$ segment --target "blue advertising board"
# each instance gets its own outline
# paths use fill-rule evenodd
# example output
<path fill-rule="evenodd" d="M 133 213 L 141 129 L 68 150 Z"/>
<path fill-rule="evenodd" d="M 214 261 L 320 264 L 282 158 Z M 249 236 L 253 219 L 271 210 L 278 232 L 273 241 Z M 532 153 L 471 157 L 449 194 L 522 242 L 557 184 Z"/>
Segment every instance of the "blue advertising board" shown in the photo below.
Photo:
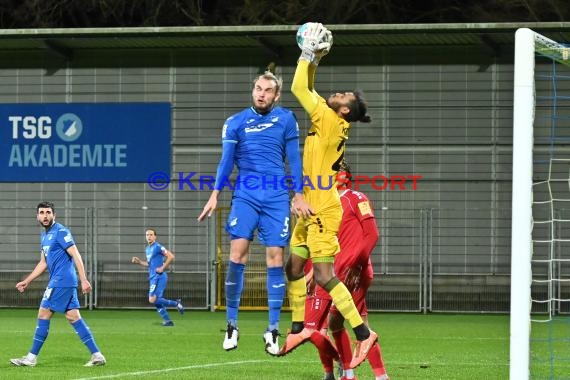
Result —
<path fill-rule="evenodd" d="M 171 103 L 84 103 L 54 104 L 0 104 L 0 182 L 147 182 L 150 173 L 159 172 L 170 173 L 171 153 L 170 137 L 171 133 Z"/>

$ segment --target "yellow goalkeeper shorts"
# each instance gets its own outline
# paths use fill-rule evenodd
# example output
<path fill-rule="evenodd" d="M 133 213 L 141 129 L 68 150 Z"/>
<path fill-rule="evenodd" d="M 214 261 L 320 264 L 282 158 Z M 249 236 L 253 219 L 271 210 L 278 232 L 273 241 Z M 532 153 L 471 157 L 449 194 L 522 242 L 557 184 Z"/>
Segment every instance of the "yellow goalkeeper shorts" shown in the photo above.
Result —
<path fill-rule="evenodd" d="M 333 262 L 335 256 L 340 250 L 337 236 L 342 216 L 342 209 L 340 208 L 334 210 L 330 210 L 325 213 L 318 213 L 308 219 L 298 219 L 293 231 L 290 245 L 292 248 L 296 247 L 307 246 L 309 251 L 309 257 L 315 262 Z"/>

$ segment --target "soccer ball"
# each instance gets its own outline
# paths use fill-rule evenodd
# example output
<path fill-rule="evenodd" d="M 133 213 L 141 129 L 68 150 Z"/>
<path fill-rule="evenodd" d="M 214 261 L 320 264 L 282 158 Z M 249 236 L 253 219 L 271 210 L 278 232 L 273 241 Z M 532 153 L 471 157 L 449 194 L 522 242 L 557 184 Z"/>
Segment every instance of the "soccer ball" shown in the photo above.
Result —
<path fill-rule="evenodd" d="M 315 23 L 309 22 L 300 26 L 297 32 L 296 37 L 297 44 L 300 49 L 302 49 L 305 37 L 311 29 L 314 24 Z"/>
<path fill-rule="evenodd" d="M 296 35 L 296 40 L 299 48 L 302 49 L 305 36 L 306 36 L 317 23 L 309 22 L 307 22 L 299 27 L 299 28 Z M 328 33 L 326 34 L 325 34 L 323 38 L 319 43 L 325 42 L 329 42 L 330 42 L 332 46 L 332 35 Z M 329 37 L 330 37 L 330 41 L 329 41 Z"/>

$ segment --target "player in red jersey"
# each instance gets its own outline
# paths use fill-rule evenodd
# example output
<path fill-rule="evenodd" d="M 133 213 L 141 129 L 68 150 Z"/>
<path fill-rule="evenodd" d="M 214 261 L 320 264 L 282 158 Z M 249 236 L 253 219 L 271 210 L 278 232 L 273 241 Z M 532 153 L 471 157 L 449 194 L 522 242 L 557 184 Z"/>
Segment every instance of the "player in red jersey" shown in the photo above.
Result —
<path fill-rule="evenodd" d="M 365 297 L 373 278 L 373 271 L 370 255 L 380 237 L 370 201 L 365 194 L 350 189 L 350 167 L 343 160 L 337 179 L 339 183 L 338 189 L 343 209 L 343 215 L 338 235 L 341 251 L 335 256 L 334 269 L 338 277 L 349 289 L 360 314 L 366 324 L 368 312 Z M 354 373 L 350 367 L 352 356 L 350 338 L 344 327 L 344 319 L 334 306 L 327 292 L 312 281 L 311 268 L 307 265 L 308 294 L 306 302 L 305 328 L 304 332 L 318 349 L 325 373 L 324 380 L 334 380 L 333 368 L 334 362 L 339 354 L 343 372 L 341 379 L 356 379 Z M 380 346 L 377 342 L 370 350 L 367 357 L 375 376 L 376 380 L 389 380 L 382 358 Z M 327 324 L 335 341 L 338 352 L 332 346 L 327 335 Z M 329 314 L 329 320 L 325 317 Z"/>

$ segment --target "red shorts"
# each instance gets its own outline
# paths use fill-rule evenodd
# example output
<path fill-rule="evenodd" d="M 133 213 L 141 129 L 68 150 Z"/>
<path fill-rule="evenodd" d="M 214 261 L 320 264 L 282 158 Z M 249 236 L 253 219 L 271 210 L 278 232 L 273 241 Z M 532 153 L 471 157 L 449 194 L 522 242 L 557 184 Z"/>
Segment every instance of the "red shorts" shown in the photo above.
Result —
<path fill-rule="evenodd" d="M 318 286 L 316 287 L 317 291 L 312 294 L 308 294 L 305 303 L 305 327 L 318 330 L 328 327 L 328 315 L 332 304 L 332 300 L 328 293 Z"/>
<path fill-rule="evenodd" d="M 336 307 L 332 304 L 332 300 L 329 294 L 321 287 L 317 285 L 307 294 L 305 305 L 305 327 L 318 330 L 328 327 L 328 313 L 340 314 Z M 357 289 L 348 289 L 351 293 L 353 300 L 358 311 L 361 316 L 366 316 L 368 311 L 365 297 L 373 278 L 373 271 L 370 261 L 367 267 L 360 273 L 360 277 Z M 308 260 L 304 269 L 306 274 L 312 270 L 312 262 Z M 347 271 L 346 270 L 336 275 L 344 283 Z"/>
<path fill-rule="evenodd" d="M 318 330 L 328 327 L 328 315 L 329 313 L 341 314 L 332 303 L 332 300 L 330 296 L 324 289 L 317 285 L 315 292 L 312 294 L 307 295 L 305 303 L 305 327 Z M 364 275 L 360 280 L 358 288 L 351 292 L 353 300 L 358 311 L 361 316 L 366 316 L 368 312 L 365 296 L 373 278 Z"/>
<path fill-rule="evenodd" d="M 362 276 L 359 285 L 355 290 L 351 291 L 352 298 L 358 311 L 361 316 L 366 316 L 368 313 L 368 311 L 365 297 L 372 280 L 369 276 Z M 333 304 L 330 309 L 330 314 L 341 314 Z M 323 289 L 322 292 L 326 293 Z"/>

